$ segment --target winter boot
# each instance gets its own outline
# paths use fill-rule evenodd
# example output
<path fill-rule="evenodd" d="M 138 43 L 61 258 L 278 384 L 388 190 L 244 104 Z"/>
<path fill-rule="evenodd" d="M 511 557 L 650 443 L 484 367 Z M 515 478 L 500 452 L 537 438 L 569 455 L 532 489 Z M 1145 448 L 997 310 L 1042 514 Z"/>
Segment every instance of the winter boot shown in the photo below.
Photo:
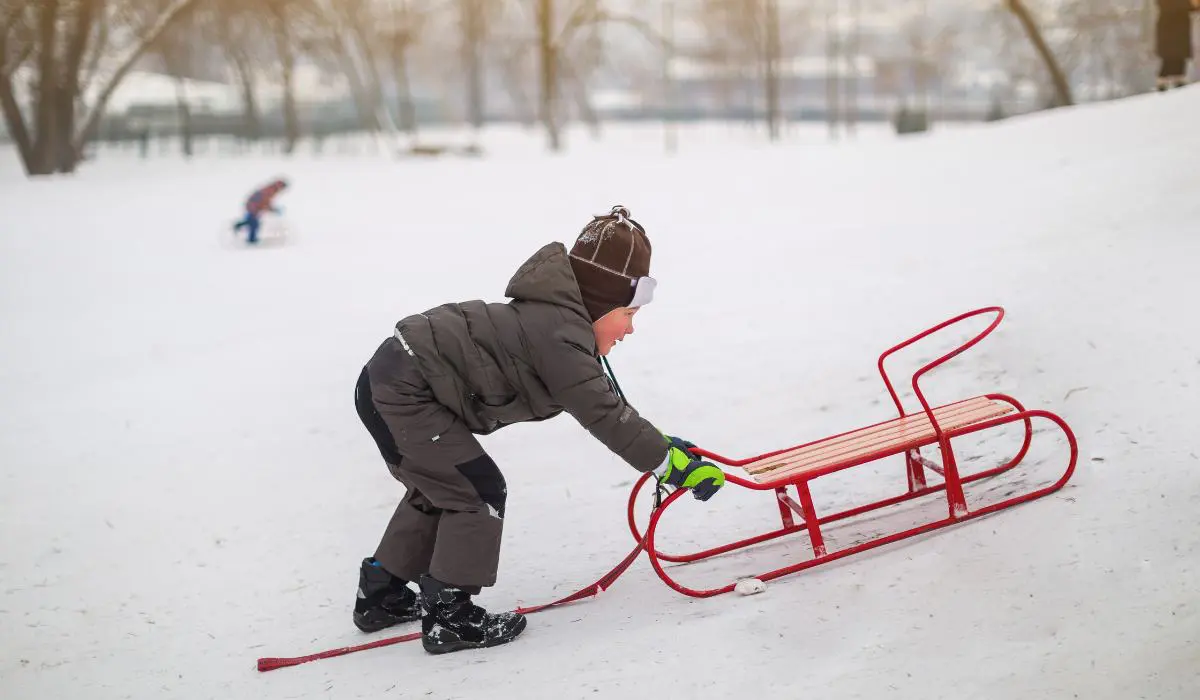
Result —
<path fill-rule="evenodd" d="M 422 602 L 425 612 L 422 622 L 422 642 L 425 650 L 433 655 L 469 649 L 495 646 L 509 642 L 518 636 L 526 627 L 525 615 L 514 612 L 492 614 L 471 602 L 471 594 L 464 590 L 440 582 L 428 575 L 423 575 L 420 582 Z"/>
<path fill-rule="evenodd" d="M 422 615 L 420 595 L 409 588 L 404 580 L 393 576 L 372 558 L 362 560 L 356 601 L 353 616 L 354 623 L 362 632 L 374 632 L 397 624 L 419 620 Z"/>

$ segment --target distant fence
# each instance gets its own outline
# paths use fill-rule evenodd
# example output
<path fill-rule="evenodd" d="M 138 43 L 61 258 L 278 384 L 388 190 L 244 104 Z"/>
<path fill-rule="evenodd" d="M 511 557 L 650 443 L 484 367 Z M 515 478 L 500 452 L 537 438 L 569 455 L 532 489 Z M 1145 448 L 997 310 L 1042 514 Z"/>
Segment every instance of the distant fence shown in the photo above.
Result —
<path fill-rule="evenodd" d="M 113 115 L 100 120 L 91 133 L 89 142 L 93 144 L 125 144 L 144 147 L 150 142 L 163 138 L 180 139 L 185 129 L 175 109 L 164 110 L 128 115 Z M 190 116 L 189 130 L 194 139 L 217 139 L 233 141 L 283 141 L 286 136 L 285 124 L 277 114 L 264 115 L 252 126 L 242 114 L 197 113 Z M 765 112 L 751 107 L 733 107 L 724 109 L 683 108 L 667 111 L 645 108 L 604 110 L 597 115 L 601 122 L 607 124 L 657 122 L 668 120 L 682 124 L 697 122 L 752 122 L 765 120 Z M 363 132 L 363 125 L 355 114 L 318 115 L 302 115 L 299 120 L 299 134 L 307 140 L 314 141 Z M 937 111 L 937 119 L 948 121 L 980 121 L 997 116 L 984 107 L 941 105 Z M 781 111 L 782 120 L 792 122 L 825 122 L 830 114 L 822 108 L 805 107 Z M 894 111 L 877 106 L 858 109 L 855 116 L 857 122 L 892 122 L 896 116 Z M 428 115 L 419 115 L 417 128 L 454 126 L 460 123 Z M 507 124 L 520 123 L 515 117 L 489 117 L 488 124 Z M 10 143 L 7 133 L 0 133 L 0 142 Z"/>

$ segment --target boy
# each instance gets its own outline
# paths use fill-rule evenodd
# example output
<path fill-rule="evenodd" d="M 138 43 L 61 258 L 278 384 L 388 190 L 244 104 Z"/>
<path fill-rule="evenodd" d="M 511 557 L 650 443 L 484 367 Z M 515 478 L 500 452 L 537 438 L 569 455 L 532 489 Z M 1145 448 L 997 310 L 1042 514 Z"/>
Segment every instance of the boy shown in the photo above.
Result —
<path fill-rule="evenodd" d="M 367 632 L 421 618 L 424 650 L 436 654 L 509 642 L 525 629 L 525 617 L 515 612 L 492 614 L 473 604 L 470 597 L 495 583 L 506 499 L 505 479 L 475 437 L 514 423 L 545 420 L 566 411 L 609 448 L 640 472 L 653 471 L 662 483 L 692 490 L 694 497 L 706 501 L 724 484 L 724 473 L 710 462 L 697 460 L 687 451 L 691 444 L 658 431 L 615 393 L 598 359 L 633 331 L 633 316 L 651 300 L 655 282 L 649 275 L 651 247 L 644 229 L 619 205 L 607 215 L 595 217 L 583 230 L 569 253 L 562 243 L 547 243 L 520 267 L 507 286 L 508 303 L 454 302 L 399 320 L 393 336 L 384 341 L 360 374 L 354 397 L 359 416 L 374 439 L 391 474 L 408 488 L 373 557 L 362 560 L 353 622 Z M 407 587 L 409 581 L 419 583 L 419 594 Z"/>
<path fill-rule="evenodd" d="M 274 198 L 287 187 L 287 182 L 282 179 L 277 179 L 267 185 L 253 192 L 246 202 L 245 206 L 246 212 L 243 218 L 234 224 L 233 229 L 235 233 L 244 227 L 248 229 L 247 244 L 254 244 L 258 243 L 258 235 L 261 215 L 267 211 L 277 214 L 281 213 L 281 209 L 273 205 Z"/>

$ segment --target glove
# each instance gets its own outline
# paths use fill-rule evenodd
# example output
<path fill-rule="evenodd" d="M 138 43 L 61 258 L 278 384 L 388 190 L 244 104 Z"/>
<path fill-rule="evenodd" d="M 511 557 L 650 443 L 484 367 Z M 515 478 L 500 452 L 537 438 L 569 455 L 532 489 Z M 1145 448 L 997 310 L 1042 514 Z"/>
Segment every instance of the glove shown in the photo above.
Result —
<path fill-rule="evenodd" d="M 660 483 L 681 488 L 690 489 L 695 499 L 707 502 L 725 483 L 725 474 L 720 468 L 708 461 L 697 459 L 689 450 L 695 447 L 694 444 L 676 437 L 666 436 L 669 442 L 667 455 L 662 465 L 655 471 Z"/>
<path fill-rule="evenodd" d="M 670 444 L 686 451 L 690 453 L 692 449 L 696 448 L 696 444 L 678 437 L 667 435 L 664 434 Z"/>

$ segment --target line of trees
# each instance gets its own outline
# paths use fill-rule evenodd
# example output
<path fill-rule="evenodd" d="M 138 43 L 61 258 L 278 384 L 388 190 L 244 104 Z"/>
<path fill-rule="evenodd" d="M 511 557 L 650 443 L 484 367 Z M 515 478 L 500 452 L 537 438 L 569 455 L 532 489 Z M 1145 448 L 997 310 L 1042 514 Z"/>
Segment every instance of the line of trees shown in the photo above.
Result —
<path fill-rule="evenodd" d="M 591 90 L 604 71 L 618 72 L 633 82 L 665 91 L 670 57 L 685 57 L 719 67 L 730 80 L 729 102 L 747 101 L 762 109 L 771 139 L 780 137 L 783 63 L 817 37 L 844 37 L 834 21 L 893 11 L 897 5 L 922 6 L 931 0 L 828 0 L 798 3 L 785 0 L 658 0 L 673 5 L 672 21 L 700 29 L 699 38 L 679 47 L 663 37 L 676 35 L 648 4 L 641 15 L 618 11 L 610 0 L 0 0 L 0 113 L 28 175 L 73 172 L 121 80 L 143 60 L 153 60 L 177 81 L 176 95 L 185 152 L 190 152 L 190 111 L 185 79 L 219 59 L 241 94 L 243 134 L 252 139 L 261 134 L 264 117 L 258 91 L 266 81 L 280 87 L 285 152 L 292 152 L 303 131 L 294 86 L 298 65 L 314 64 L 345 79 L 363 130 L 417 132 L 414 83 L 455 85 L 462 93 L 465 120 L 478 129 L 485 125 L 489 82 L 501 84 L 524 121 L 542 124 L 549 149 L 562 148 L 562 128 L 567 115 L 576 115 L 598 127 Z M 1016 51 L 1006 39 L 997 40 L 996 54 L 1014 53 L 1013 64 L 1050 89 L 1057 104 L 1070 104 L 1072 71 L 1104 72 L 1116 84 L 1133 73 L 1130 44 L 1138 42 L 1139 0 L 988 0 L 1028 41 Z M 965 28 L 918 25 L 911 42 L 920 82 L 953 65 Z M 1055 25 L 1071 29 L 1060 39 L 1044 36 L 1038 26 L 1053 6 Z M 831 102 L 852 100 L 853 90 L 839 96 L 832 84 Z M 871 46 L 829 47 L 871 54 Z M 760 86 L 755 94 L 742 93 L 746 84 Z M 619 27 L 624 41 L 609 43 Z M 1032 55 L 1041 69 L 1027 68 Z"/>

